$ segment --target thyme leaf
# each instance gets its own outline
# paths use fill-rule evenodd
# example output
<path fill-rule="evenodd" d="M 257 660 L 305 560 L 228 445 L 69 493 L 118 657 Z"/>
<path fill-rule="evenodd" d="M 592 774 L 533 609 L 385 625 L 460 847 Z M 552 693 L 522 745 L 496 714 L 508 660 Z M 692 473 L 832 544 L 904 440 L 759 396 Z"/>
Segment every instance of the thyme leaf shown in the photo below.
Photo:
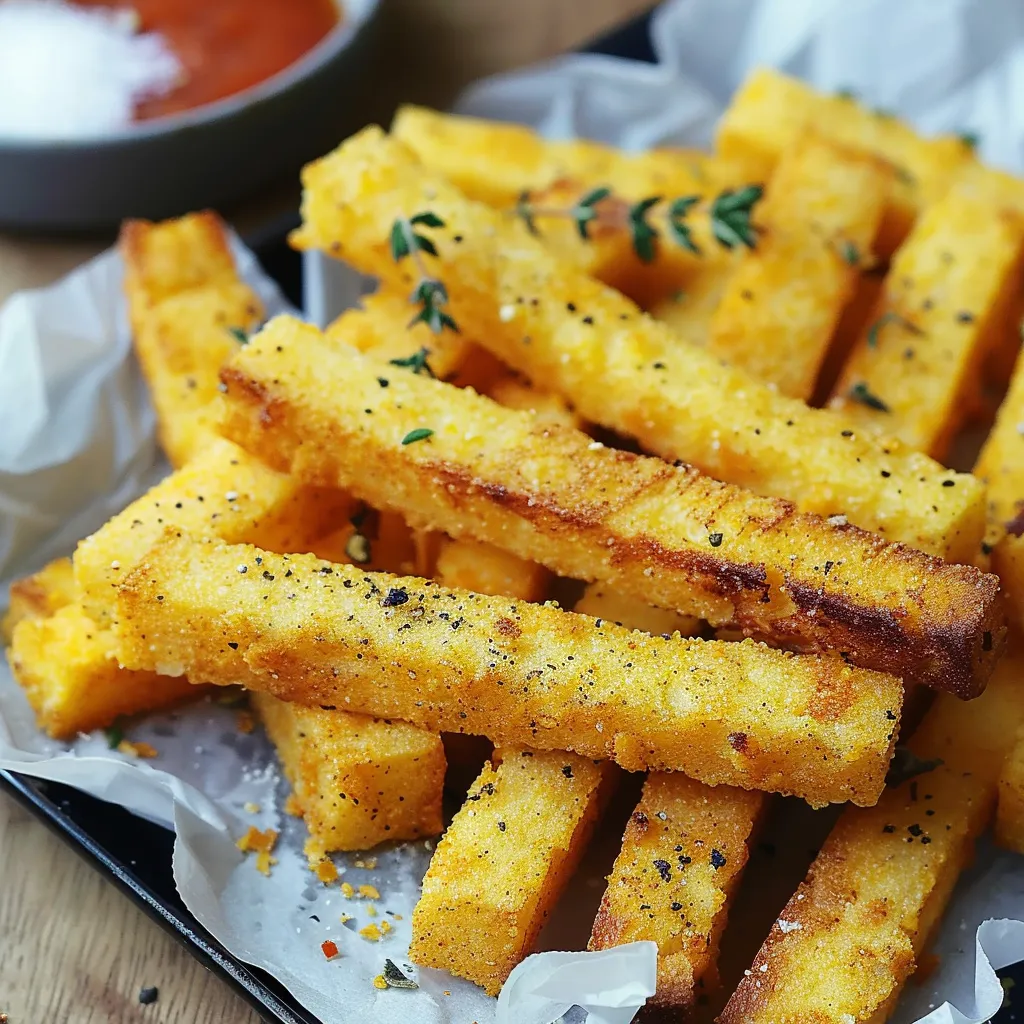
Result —
<path fill-rule="evenodd" d="M 866 382 L 860 381 L 854 384 L 850 389 L 848 393 L 849 398 L 875 410 L 886 413 L 892 412 L 890 407 L 881 399 L 871 392 Z"/>
<path fill-rule="evenodd" d="M 712 231 L 717 241 L 727 249 L 733 249 L 740 244 L 752 249 L 756 246 L 756 231 L 751 223 L 751 216 L 754 205 L 760 200 L 763 194 L 763 188 L 759 185 L 749 185 L 739 190 L 724 190 L 713 202 L 711 208 L 711 221 Z"/>

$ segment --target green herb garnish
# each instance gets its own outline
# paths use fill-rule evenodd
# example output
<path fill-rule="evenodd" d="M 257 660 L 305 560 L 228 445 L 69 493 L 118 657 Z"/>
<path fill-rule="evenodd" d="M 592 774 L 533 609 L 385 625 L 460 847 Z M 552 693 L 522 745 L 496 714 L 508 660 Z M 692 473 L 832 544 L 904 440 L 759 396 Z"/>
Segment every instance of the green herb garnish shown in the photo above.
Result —
<path fill-rule="evenodd" d="M 858 93 L 852 87 L 843 87 L 835 91 L 835 96 L 840 99 L 850 101 L 855 101 L 858 97 Z"/>
<path fill-rule="evenodd" d="M 587 241 L 589 237 L 589 224 L 599 216 L 596 208 L 597 204 L 611 196 L 611 188 L 603 186 L 594 189 L 584 195 L 570 211 L 570 215 L 574 221 L 580 238 Z"/>
<path fill-rule="evenodd" d="M 420 279 L 409 300 L 420 307 L 420 311 L 410 322 L 409 327 L 418 322 L 426 323 L 432 332 L 440 334 L 445 328 L 457 333 L 458 329 L 454 319 L 441 308 L 448 304 L 448 293 L 442 282 L 428 274 L 421 254 L 438 255 L 436 247 L 430 238 L 416 230 L 417 226 L 428 228 L 445 227 L 445 222 L 433 212 L 424 211 L 407 218 L 399 218 L 393 222 L 389 239 L 392 258 L 397 262 L 411 256 L 420 274 Z"/>
<path fill-rule="evenodd" d="M 973 151 L 977 149 L 980 143 L 980 136 L 977 132 L 971 131 L 965 131 L 958 134 L 958 137 L 964 146 Z"/>
<path fill-rule="evenodd" d="M 871 348 L 877 348 L 880 331 L 889 323 L 897 324 L 910 333 L 920 336 L 924 334 L 924 330 L 916 324 L 894 311 L 887 311 L 871 324 L 866 333 L 866 343 Z"/>
<path fill-rule="evenodd" d="M 915 777 L 933 770 L 944 763 L 941 758 L 923 759 L 914 754 L 908 747 L 897 745 L 886 776 L 885 782 L 887 786 L 897 786 Z"/>
<path fill-rule="evenodd" d="M 127 720 L 119 715 L 109 727 L 104 730 L 104 735 L 107 741 L 108 748 L 112 750 L 117 748 L 123 741 L 125 737 L 124 729 Z"/>
<path fill-rule="evenodd" d="M 856 244 L 848 240 L 843 240 L 839 246 L 839 252 L 844 262 L 853 267 L 859 266 L 861 257 L 860 252 Z"/>
<path fill-rule="evenodd" d="M 418 983 L 404 974 L 401 970 L 390 958 L 386 958 L 385 963 L 384 970 L 382 975 L 386 983 L 389 988 L 414 989 L 418 989 Z"/>
<path fill-rule="evenodd" d="M 421 347 L 419 351 L 408 357 L 402 358 L 396 358 L 389 360 L 389 364 L 398 367 L 407 368 L 411 369 L 414 374 L 424 373 L 433 378 L 435 375 L 432 370 L 427 361 L 430 351 L 427 347 Z"/>
<path fill-rule="evenodd" d="M 650 209 L 662 200 L 660 196 L 654 196 L 643 199 L 630 207 L 627 214 L 631 240 L 635 253 L 642 262 L 649 263 L 654 260 L 658 235 L 658 231 L 649 222 L 647 218 Z"/>
<path fill-rule="evenodd" d="M 673 238 L 680 246 L 696 255 L 700 255 L 700 250 L 692 240 L 691 232 L 685 221 L 690 210 L 699 200 L 699 196 L 694 195 L 677 198 L 670 203 L 668 209 L 668 229 Z"/>
<path fill-rule="evenodd" d="M 871 392 L 868 386 L 865 382 L 861 381 L 854 384 L 850 389 L 848 394 L 851 399 L 877 411 L 888 413 L 891 411 L 889 406 L 882 400 Z"/>
<path fill-rule="evenodd" d="M 407 433 L 403 438 L 401 442 L 403 446 L 418 442 L 426 439 L 430 437 L 435 433 L 431 428 L 415 428 Z"/>
<path fill-rule="evenodd" d="M 753 208 L 763 195 L 763 188 L 759 185 L 749 185 L 737 191 L 725 190 L 713 202 L 711 208 L 711 223 L 714 236 L 719 243 L 729 250 L 740 244 L 752 249 L 756 247 L 756 232 L 750 221 Z"/>
<path fill-rule="evenodd" d="M 248 344 L 250 339 L 249 333 L 242 328 L 237 326 L 228 326 L 226 329 L 238 343 L 244 346 Z"/>
<path fill-rule="evenodd" d="M 573 222 L 581 240 L 590 241 L 590 228 L 593 223 L 628 231 L 634 252 L 642 262 L 649 263 L 655 259 L 660 231 L 655 222 L 655 208 L 666 203 L 661 217 L 669 237 L 682 248 L 698 256 L 702 253 L 693 240 L 687 217 L 693 207 L 700 202 L 701 196 L 693 195 L 666 200 L 659 196 L 650 196 L 629 204 L 614 195 L 609 187 L 601 186 L 588 192 L 569 208 L 542 207 L 534 204 L 528 191 L 521 193 L 512 211 L 533 235 L 539 235 L 537 220 L 552 217 L 567 218 Z M 723 247 L 731 249 L 737 245 L 756 246 L 756 233 L 749 221 L 753 207 L 764 193 L 760 185 L 751 185 L 737 191 L 725 190 L 713 200 L 710 212 L 714 236 Z"/>

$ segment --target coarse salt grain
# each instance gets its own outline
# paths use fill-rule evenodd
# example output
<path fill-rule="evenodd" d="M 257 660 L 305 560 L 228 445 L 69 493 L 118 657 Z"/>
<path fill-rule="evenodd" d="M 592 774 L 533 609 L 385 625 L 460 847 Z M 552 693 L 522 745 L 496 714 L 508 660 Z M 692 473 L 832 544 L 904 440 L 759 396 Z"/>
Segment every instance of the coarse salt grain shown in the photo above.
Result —
<path fill-rule="evenodd" d="M 138 16 L 132 9 L 82 8 L 57 0 L 5 0 L 0 3 L 0 137 L 57 139 L 93 137 L 131 125 L 135 104 L 145 98 L 167 93 L 181 80 L 182 66 L 158 33 L 138 33 Z"/>

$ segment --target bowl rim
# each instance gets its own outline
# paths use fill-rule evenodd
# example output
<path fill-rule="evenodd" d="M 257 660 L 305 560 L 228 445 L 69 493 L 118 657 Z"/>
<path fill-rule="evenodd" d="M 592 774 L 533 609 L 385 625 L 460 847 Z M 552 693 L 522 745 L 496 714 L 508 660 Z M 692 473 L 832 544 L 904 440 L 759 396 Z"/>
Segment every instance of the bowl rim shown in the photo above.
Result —
<path fill-rule="evenodd" d="M 287 92 L 342 54 L 378 13 L 381 0 L 333 0 L 340 12 L 339 20 L 319 42 L 293 62 L 274 74 L 237 93 L 181 112 L 139 122 L 103 134 L 63 139 L 31 139 L 0 136 L 0 153 L 18 153 L 27 154 L 62 151 L 71 152 L 121 146 L 129 143 L 167 136 L 182 130 L 203 126 L 235 116 L 250 107 Z"/>

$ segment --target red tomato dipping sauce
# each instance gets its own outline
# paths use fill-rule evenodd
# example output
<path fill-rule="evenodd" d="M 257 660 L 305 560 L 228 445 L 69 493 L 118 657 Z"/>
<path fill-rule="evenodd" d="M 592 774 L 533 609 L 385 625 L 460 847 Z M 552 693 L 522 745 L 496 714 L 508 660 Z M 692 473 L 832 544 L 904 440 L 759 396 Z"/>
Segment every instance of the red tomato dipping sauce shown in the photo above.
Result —
<path fill-rule="evenodd" d="M 161 95 L 143 99 L 135 108 L 135 120 L 145 120 L 185 111 L 234 95 L 263 81 L 291 65 L 321 41 L 340 21 L 340 7 L 331 0 L 133 0 L 128 4 L 139 16 L 141 32 L 159 33 L 182 67 L 181 83 Z M 105 7 L 126 7 L 106 0 L 78 0 L 78 6 Z"/>

